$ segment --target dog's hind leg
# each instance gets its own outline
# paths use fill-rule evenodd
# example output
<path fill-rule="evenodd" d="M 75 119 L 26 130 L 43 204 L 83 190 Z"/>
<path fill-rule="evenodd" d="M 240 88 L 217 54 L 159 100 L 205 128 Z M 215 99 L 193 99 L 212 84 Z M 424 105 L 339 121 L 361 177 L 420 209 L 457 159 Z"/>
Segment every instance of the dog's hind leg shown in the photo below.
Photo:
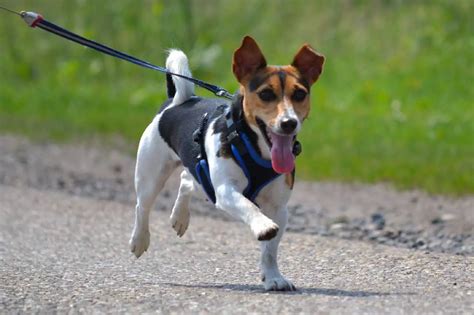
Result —
<path fill-rule="evenodd" d="M 186 231 L 188 227 L 190 218 L 189 205 L 190 200 L 195 189 L 195 184 L 192 176 L 187 170 L 183 170 L 181 174 L 181 180 L 178 195 L 173 207 L 170 219 L 173 228 L 177 233 L 179 237 L 183 236 Z"/>
<path fill-rule="evenodd" d="M 162 189 L 166 181 L 175 169 L 180 164 L 173 155 L 174 153 L 169 147 L 159 134 L 158 128 L 159 116 L 157 116 L 147 128 L 141 138 L 138 151 L 135 173 L 135 186 L 137 197 L 135 224 L 130 241 L 130 248 L 137 258 L 141 256 L 143 252 L 147 250 L 150 242 L 149 223 L 149 217 L 150 211 L 158 194 Z"/>

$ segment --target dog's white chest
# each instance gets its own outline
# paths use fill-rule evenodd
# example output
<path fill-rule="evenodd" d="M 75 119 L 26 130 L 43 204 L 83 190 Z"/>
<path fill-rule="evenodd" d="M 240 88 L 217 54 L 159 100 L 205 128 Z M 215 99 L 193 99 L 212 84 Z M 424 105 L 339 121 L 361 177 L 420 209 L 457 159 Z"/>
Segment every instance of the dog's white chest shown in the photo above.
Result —
<path fill-rule="evenodd" d="M 285 180 L 285 175 L 277 177 L 273 182 L 262 189 L 256 199 L 257 204 L 265 211 L 269 211 L 273 209 L 277 210 L 278 209 L 286 205 L 291 195 L 291 190 Z"/>

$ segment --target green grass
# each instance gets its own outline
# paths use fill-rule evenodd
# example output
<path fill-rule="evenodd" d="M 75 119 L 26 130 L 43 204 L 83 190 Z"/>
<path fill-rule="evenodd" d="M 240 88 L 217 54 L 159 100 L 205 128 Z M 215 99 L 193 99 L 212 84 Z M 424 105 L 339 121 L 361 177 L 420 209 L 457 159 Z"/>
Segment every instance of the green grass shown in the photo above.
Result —
<path fill-rule="evenodd" d="M 245 33 L 254 35 L 271 64 L 288 64 L 302 43 L 308 42 L 327 57 L 324 74 L 312 90 L 313 108 L 302 134 L 303 153 L 298 159 L 298 175 L 307 179 L 359 182 L 390 182 L 400 188 L 418 188 L 434 193 L 461 195 L 474 193 L 474 23 L 470 15 L 474 12 L 474 2 L 469 0 L 447 1 L 259 1 L 111 1 L 2 1 L 5 6 L 19 10 L 26 9 L 40 12 L 48 19 L 73 31 L 159 65 L 164 63 L 166 47 L 180 47 L 187 52 L 195 76 L 235 91 L 237 86 L 230 70 L 231 55 Z M 35 139 L 70 141 L 95 137 L 105 140 L 118 136 L 122 137 L 134 148 L 141 134 L 166 96 L 163 75 L 102 55 L 39 30 L 27 28 L 18 17 L 0 12 L 0 131 L 23 134 Z M 198 89 L 203 96 L 210 94 Z"/>

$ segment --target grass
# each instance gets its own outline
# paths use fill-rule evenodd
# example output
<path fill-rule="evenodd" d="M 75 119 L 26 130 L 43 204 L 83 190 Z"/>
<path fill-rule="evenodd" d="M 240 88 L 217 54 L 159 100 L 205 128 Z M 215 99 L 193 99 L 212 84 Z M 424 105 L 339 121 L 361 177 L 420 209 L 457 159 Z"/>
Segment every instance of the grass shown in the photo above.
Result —
<path fill-rule="evenodd" d="M 400 188 L 419 188 L 432 193 L 463 195 L 474 193 L 474 25 L 470 15 L 474 8 L 471 0 L 446 1 L 263 1 L 142 1 L 138 6 L 136 1 L 11 1 L 1 2 L 7 7 L 19 10 L 26 9 L 40 12 L 48 19 L 73 31 L 159 65 L 164 63 L 166 47 L 179 47 L 187 52 L 195 76 L 234 91 L 237 85 L 230 70 L 231 55 L 245 33 L 253 35 L 259 42 L 270 64 L 287 64 L 303 42 L 308 42 L 327 57 L 324 74 L 312 90 L 313 110 L 302 132 L 303 153 L 298 159 L 298 175 L 307 179 L 358 182 L 389 182 Z M 35 139 L 70 141 L 77 139 L 123 137 L 134 148 L 141 134 L 165 97 L 164 75 L 102 55 L 39 30 L 27 28 L 18 17 L 0 12 L 0 131 L 23 134 Z M 199 89 L 200 95 L 210 95 Z"/>

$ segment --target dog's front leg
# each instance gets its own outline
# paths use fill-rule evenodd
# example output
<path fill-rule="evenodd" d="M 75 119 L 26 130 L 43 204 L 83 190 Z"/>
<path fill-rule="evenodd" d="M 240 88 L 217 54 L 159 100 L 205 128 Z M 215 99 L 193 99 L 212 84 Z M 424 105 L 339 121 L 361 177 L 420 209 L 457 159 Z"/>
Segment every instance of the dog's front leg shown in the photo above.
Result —
<path fill-rule="evenodd" d="M 272 240 L 261 242 L 261 261 L 262 281 L 264 282 L 264 286 L 266 290 L 288 291 L 292 291 L 296 290 L 295 286 L 288 280 L 282 276 L 279 270 L 277 261 L 278 249 L 279 243 L 286 227 L 288 215 L 286 207 L 284 207 L 275 213 L 273 218 L 280 228 L 276 236 Z"/>
<path fill-rule="evenodd" d="M 240 220 L 249 225 L 252 231 L 259 241 L 269 240 L 275 237 L 279 230 L 279 226 L 261 212 L 259 208 L 249 200 L 232 185 L 228 184 L 222 184 L 216 187 L 216 207 L 227 212 L 232 216 Z"/>

